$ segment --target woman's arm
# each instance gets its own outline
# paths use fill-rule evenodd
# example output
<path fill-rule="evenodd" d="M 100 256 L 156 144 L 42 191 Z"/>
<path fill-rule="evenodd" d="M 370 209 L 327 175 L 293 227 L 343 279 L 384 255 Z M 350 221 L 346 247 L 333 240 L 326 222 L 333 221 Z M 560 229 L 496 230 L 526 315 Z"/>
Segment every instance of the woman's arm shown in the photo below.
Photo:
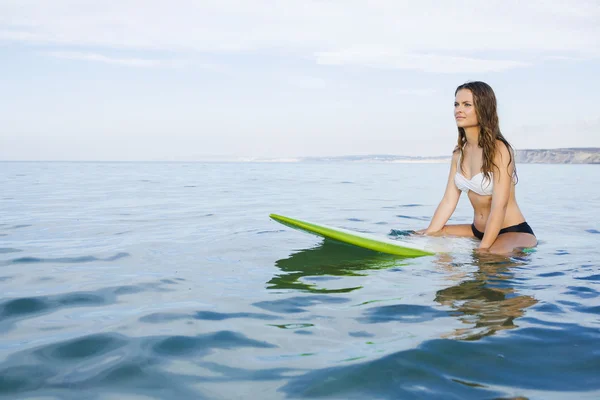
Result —
<path fill-rule="evenodd" d="M 486 225 L 484 236 L 479 247 L 481 249 L 489 249 L 495 241 L 504 221 L 507 207 L 511 190 L 512 178 L 514 170 L 514 157 L 512 158 L 513 162 L 509 163 L 511 159 L 508 148 L 502 142 L 498 141 L 494 162 L 498 168 L 494 172 L 493 176 L 494 182 L 491 207 L 490 213 Z"/>
<path fill-rule="evenodd" d="M 424 233 L 427 234 L 438 232 L 442 229 L 453 213 L 458 203 L 461 193 L 461 191 L 455 186 L 454 179 L 457 169 L 457 163 L 460 152 L 458 150 L 453 153 L 450 170 L 444 195 L 437 208 L 428 227 Z"/>

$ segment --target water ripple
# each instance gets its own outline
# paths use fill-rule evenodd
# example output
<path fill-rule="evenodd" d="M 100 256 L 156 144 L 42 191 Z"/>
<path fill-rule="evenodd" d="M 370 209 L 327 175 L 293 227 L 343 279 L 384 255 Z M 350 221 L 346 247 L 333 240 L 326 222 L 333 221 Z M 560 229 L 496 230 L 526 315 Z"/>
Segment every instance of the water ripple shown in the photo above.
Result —
<path fill-rule="evenodd" d="M 12 328 L 12 324 L 16 321 L 57 311 L 63 308 L 84 307 L 98 307 L 116 303 L 119 295 L 134 294 L 149 290 L 156 291 L 168 291 L 169 289 L 163 288 L 158 284 L 144 284 L 146 285 L 124 286 L 99 289 L 95 291 L 81 292 L 71 292 L 63 294 L 32 297 L 25 297 L 0 301 L 0 332 L 6 332 Z"/>
<path fill-rule="evenodd" d="M 0 254 L 12 253 L 16 252 L 20 252 L 23 250 L 12 248 L 0 248 Z"/>
<path fill-rule="evenodd" d="M 93 256 L 68 257 L 56 258 L 23 257 L 15 259 L 9 261 L 8 264 L 14 264 L 37 263 L 82 263 L 98 261 L 109 262 L 114 261 L 130 256 L 130 254 L 125 252 L 121 252 L 110 257 L 104 258 L 100 258 Z"/>
<path fill-rule="evenodd" d="M 253 304 L 254 306 L 278 313 L 299 313 L 306 312 L 308 307 L 318 304 L 337 304 L 349 302 L 351 299 L 324 295 L 322 296 L 289 297 L 279 300 L 257 302 Z"/>
<path fill-rule="evenodd" d="M 229 349 L 243 347 L 266 348 L 275 348 L 276 346 L 263 341 L 258 341 L 250 339 L 239 333 L 230 331 L 221 331 L 215 333 L 200 335 L 194 337 L 186 336 L 172 336 L 160 339 L 151 339 L 156 342 L 152 347 L 153 352 L 159 355 L 166 356 L 183 356 L 187 357 L 194 356 L 203 356 L 211 353 L 212 349 L 218 348 L 225 349 Z"/>
<path fill-rule="evenodd" d="M 427 216 L 418 216 L 400 215 L 396 215 L 396 217 L 404 219 L 416 220 L 423 221 L 429 221 L 431 217 Z"/>
<path fill-rule="evenodd" d="M 432 320 L 436 318 L 449 316 L 447 312 L 437 310 L 431 307 L 425 306 L 406 304 L 397 304 L 370 308 L 365 312 L 365 316 L 358 318 L 359 322 L 366 323 L 406 322 L 413 323 L 424 322 Z"/>
<path fill-rule="evenodd" d="M 596 274 L 585 277 L 576 277 L 575 279 L 581 280 L 592 281 L 599 281 L 600 283 L 600 274 Z"/>
<path fill-rule="evenodd" d="M 139 395 L 150 389 L 160 389 L 162 394 L 170 398 L 203 398 L 202 394 L 190 384 L 198 379 L 190 380 L 187 375 L 163 371 L 161 359 L 197 359 L 208 355 L 218 349 L 232 349 L 249 348 L 264 349 L 277 347 L 267 342 L 251 339 L 239 333 L 228 331 L 218 331 L 194 336 L 177 335 L 171 336 L 148 336 L 136 338 L 114 333 L 100 333 L 79 337 L 11 354 L 0 366 L 0 395 L 14 395 L 31 392 L 39 389 L 52 390 L 68 390 L 72 395 L 74 390 L 87 390 L 95 388 L 103 392 L 120 392 L 127 389 L 135 389 Z"/>
<path fill-rule="evenodd" d="M 586 299 L 589 298 L 593 298 L 598 297 L 600 293 L 597 291 L 589 287 L 581 286 L 570 286 L 568 287 L 569 291 L 565 292 L 564 294 L 577 296 L 578 297 Z"/>
<path fill-rule="evenodd" d="M 230 319 L 246 318 L 264 320 L 272 320 L 279 319 L 279 317 L 268 314 L 252 313 L 222 313 L 206 311 L 200 311 L 194 314 L 159 313 L 150 314 L 140 318 L 140 322 L 153 323 L 162 323 L 176 320 L 189 319 L 213 321 L 218 321 Z"/>
<path fill-rule="evenodd" d="M 15 225 L 11 227 L 7 228 L 10 229 L 19 229 L 33 226 L 29 224 L 18 224 L 20 225 Z"/>
<path fill-rule="evenodd" d="M 600 381 L 597 377 L 597 372 L 600 368 L 600 357 L 587 351 L 600 337 L 599 330 L 569 325 L 559 330 L 549 330 L 537 328 L 522 329 L 509 337 L 497 337 L 485 343 L 447 340 L 433 340 L 424 343 L 416 349 L 398 352 L 382 358 L 348 366 L 319 369 L 291 379 L 282 389 L 288 396 L 348 398 L 379 398 L 380 393 L 393 393 L 395 398 L 460 398 L 487 398 L 519 394 L 519 388 L 553 391 L 588 391 L 600 389 Z M 461 362 L 467 353 L 471 362 L 467 365 Z M 455 380 L 474 383 L 466 386 Z M 566 380 L 564 371 L 572 371 Z M 494 364 L 493 370 L 486 367 Z M 579 345 L 574 347 L 572 339 Z M 533 370 L 530 365 L 537 365 Z"/>

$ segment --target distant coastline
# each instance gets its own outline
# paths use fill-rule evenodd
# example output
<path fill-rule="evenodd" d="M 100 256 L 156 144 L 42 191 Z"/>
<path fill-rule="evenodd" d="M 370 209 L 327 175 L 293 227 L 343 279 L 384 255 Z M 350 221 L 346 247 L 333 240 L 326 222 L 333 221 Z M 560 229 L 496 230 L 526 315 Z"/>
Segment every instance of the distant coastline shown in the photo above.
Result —
<path fill-rule="evenodd" d="M 559 148 L 557 149 L 530 149 L 516 150 L 516 162 L 523 164 L 600 164 L 600 148 Z M 450 161 L 450 157 L 446 156 L 434 156 L 430 157 L 418 156 L 378 155 L 350 155 L 348 156 L 316 157 L 297 157 L 275 158 L 244 158 L 239 161 L 254 162 L 376 162 L 399 163 L 446 163 Z"/>
<path fill-rule="evenodd" d="M 600 164 L 600 148 L 563 148 L 559 149 L 532 149 L 516 150 L 516 159 L 517 163 L 540 163 L 563 164 Z"/>
<path fill-rule="evenodd" d="M 320 163 L 416 163 L 447 163 L 452 159 L 448 155 L 442 156 L 411 156 L 384 154 L 371 154 L 369 155 L 359 155 L 308 157 L 263 157 L 213 156 L 198 155 L 183 159 L 179 157 L 175 158 L 167 157 L 158 159 L 136 160 L 52 160 L 0 160 L 0 162 L 68 162 L 91 163 L 124 163 L 147 162 L 166 162 L 179 163 L 183 162 L 248 163 L 301 163 L 305 162 Z M 600 148 L 589 147 L 587 148 L 526 149 L 516 149 L 516 163 L 521 164 L 600 164 Z"/>

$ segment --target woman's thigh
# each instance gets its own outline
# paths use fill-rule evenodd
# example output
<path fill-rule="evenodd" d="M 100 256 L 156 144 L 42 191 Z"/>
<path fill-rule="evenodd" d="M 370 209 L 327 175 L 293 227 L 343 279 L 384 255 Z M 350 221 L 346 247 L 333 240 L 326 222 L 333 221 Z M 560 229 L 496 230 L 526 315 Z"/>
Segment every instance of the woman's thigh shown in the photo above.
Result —
<path fill-rule="evenodd" d="M 536 237 L 528 233 L 514 232 L 507 232 L 509 233 L 504 233 L 498 236 L 496 240 L 490 248 L 489 251 L 496 254 L 507 254 L 519 249 L 534 247 L 537 245 L 537 241 Z"/>
<path fill-rule="evenodd" d="M 456 224 L 454 225 L 445 225 L 442 230 L 442 233 L 445 235 L 465 237 L 469 237 L 473 238 L 474 237 L 472 229 L 470 224 Z"/>

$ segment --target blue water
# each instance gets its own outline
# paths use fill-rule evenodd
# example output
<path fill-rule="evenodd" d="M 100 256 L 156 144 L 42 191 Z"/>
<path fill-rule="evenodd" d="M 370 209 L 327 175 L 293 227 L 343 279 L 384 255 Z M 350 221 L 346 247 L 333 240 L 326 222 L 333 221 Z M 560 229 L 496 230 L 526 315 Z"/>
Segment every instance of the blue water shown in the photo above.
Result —
<path fill-rule="evenodd" d="M 292 230 L 267 218 L 273 212 L 384 236 L 395 230 L 425 228 L 443 192 L 448 168 L 442 164 L 330 163 L 0 163 L 0 398 L 89 399 L 373 398 L 481 399 L 525 397 L 531 399 L 600 398 L 600 171 L 597 165 L 519 165 L 518 202 L 541 243 L 534 253 L 507 258 L 479 257 L 469 250 L 476 244 L 469 239 L 446 239 L 444 243 L 457 251 L 437 256 L 403 259 L 358 249 Z M 472 212 L 464 195 L 451 222 L 468 223 Z"/>

